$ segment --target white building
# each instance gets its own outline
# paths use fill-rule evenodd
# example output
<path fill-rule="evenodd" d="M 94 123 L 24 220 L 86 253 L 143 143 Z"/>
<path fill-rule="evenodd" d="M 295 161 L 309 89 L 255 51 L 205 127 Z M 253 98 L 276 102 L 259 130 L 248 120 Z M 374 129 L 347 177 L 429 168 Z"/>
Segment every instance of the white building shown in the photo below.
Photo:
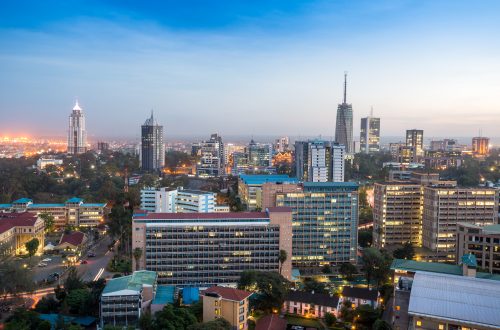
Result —
<path fill-rule="evenodd" d="M 211 192 L 196 190 L 184 189 L 180 186 L 178 189 L 168 190 L 168 188 L 146 188 L 141 190 L 141 209 L 157 213 L 202 213 L 225 212 L 229 211 L 229 207 L 219 206 L 216 205 L 216 194 Z"/>
<path fill-rule="evenodd" d="M 145 188 L 141 190 L 141 209 L 153 212 L 173 213 L 176 212 L 176 205 L 177 189 L 161 188 Z"/>
<path fill-rule="evenodd" d="M 345 163 L 345 159 L 346 153 L 344 145 L 332 144 L 331 151 L 331 163 L 332 173 L 331 177 L 333 182 L 344 182 Z"/>
<path fill-rule="evenodd" d="M 54 165 L 55 166 L 61 165 L 63 164 L 63 160 L 61 159 L 56 159 L 52 157 L 46 157 L 48 158 L 42 157 L 41 158 L 37 160 L 37 169 L 41 171 L 42 170 L 44 170 L 46 166 Z"/>
<path fill-rule="evenodd" d="M 344 182 L 344 162 L 346 154 L 346 150 L 344 145 L 323 140 L 312 140 L 310 141 L 296 141 L 295 146 L 295 157 L 297 178 L 305 182 Z"/>
<path fill-rule="evenodd" d="M 77 100 L 69 118 L 68 143 L 68 148 L 67 152 L 70 154 L 79 154 L 87 152 L 87 136 L 85 126 L 85 117 L 82 109 L 79 105 Z"/>

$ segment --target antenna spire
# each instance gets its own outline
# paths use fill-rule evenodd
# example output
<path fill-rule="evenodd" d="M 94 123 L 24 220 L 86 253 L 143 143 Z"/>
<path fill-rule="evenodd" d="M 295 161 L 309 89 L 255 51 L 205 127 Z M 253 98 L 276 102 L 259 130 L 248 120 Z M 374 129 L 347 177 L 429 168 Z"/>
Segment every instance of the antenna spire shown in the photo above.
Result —
<path fill-rule="evenodd" d="M 347 71 L 345 71 L 344 74 L 344 90 L 343 103 L 346 104 L 346 97 L 347 81 Z"/>

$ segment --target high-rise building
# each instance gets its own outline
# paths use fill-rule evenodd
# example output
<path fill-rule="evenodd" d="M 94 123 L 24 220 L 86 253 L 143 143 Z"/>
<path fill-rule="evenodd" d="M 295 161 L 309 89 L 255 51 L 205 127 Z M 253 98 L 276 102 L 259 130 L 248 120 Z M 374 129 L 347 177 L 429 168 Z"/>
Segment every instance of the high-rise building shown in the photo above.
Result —
<path fill-rule="evenodd" d="M 202 141 L 199 145 L 199 150 L 198 152 L 201 156 L 199 163 L 197 164 L 196 171 L 197 175 L 201 177 L 214 177 L 221 176 L 225 174 L 225 161 L 224 145 L 221 136 L 216 133 L 211 135 L 210 139 L 206 141 Z"/>
<path fill-rule="evenodd" d="M 344 84 L 344 88 L 343 103 L 338 105 L 336 121 L 335 138 L 335 142 L 345 146 L 346 153 L 350 154 L 354 153 L 353 132 L 353 115 L 352 104 L 347 104 L 346 96 L 347 80 L 347 72 L 344 76 L 345 79 Z"/>
<path fill-rule="evenodd" d="M 457 240 L 456 257 L 455 261 L 458 263 L 463 257 L 464 255 L 473 254 L 477 260 L 478 266 L 490 273 L 500 274 L 500 225 L 478 226 L 473 224 L 463 223 L 457 223 Z"/>
<path fill-rule="evenodd" d="M 284 152 L 289 151 L 289 137 L 287 136 L 285 136 L 278 139 L 276 139 L 274 147 L 274 149 L 276 153 L 280 153 Z"/>
<path fill-rule="evenodd" d="M 77 100 L 69 118 L 68 143 L 68 154 L 79 154 L 87 152 L 87 135 L 85 125 L 85 117 L 82 109 L 79 105 Z"/>
<path fill-rule="evenodd" d="M 274 207 L 262 212 L 214 213 L 165 213 L 137 214 L 133 217 L 132 232 L 132 249 L 141 248 L 144 253 L 138 261 L 138 268 L 158 272 L 158 283 L 182 286 L 195 285 L 206 287 L 217 284 L 236 284 L 242 272 L 246 270 L 280 271 L 279 250 L 285 250 L 288 256 L 292 256 L 292 216 L 290 208 Z M 281 273 L 286 278 L 291 279 L 291 257 L 281 265 Z M 133 269 L 137 269 L 135 259 Z"/>
<path fill-rule="evenodd" d="M 302 191 L 287 193 L 276 193 L 276 206 L 286 206 L 292 208 L 293 224 L 293 236 L 292 265 L 301 268 L 315 267 L 327 264 L 331 265 L 348 262 L 356 263 L 358 223 L 358 184 L 350 182 L 304 182 Z"/>
<path fill-rule="evenodd" d="M 270 166 L 272 157 L 272 146 L 265 144 L 258 144 L 252 139 L 246 149 L 246 153 L 248 158 L 247 164 L 252 166 L 263 167 Z"/>
<path fill-rule="evenodd" d="M 406 146 L 412 148 L 412 161 L 410 162 L 418 162 L 419 159 L 424 156 L 423 139 L 423 130 L 413 129 L 406 131 Z"/>
<path fill-rule="evenodd" d="M 163 130 L 163 126 L 158 124 L 151 110 L 151 117 L 147 119 L 141 129 L 141 167 L 143 171 L 159 171 L 165 166 L 165 149 L 163 137 L 164 132 Z"/>
<path fill-rule="evenodd" d="M 344 182 L 344 173 L 345 167 L 344 163 L 345 155 L 345 146 L 327 141 L 321 140 L 313 140 L 309 141 L 295 141 L 295 157 L 297 178 L 305 182 Z"/>
<path fill-rule="evenodd" d="M 489 138 L 485 137 L 474 137 L 472 140 L 472 151 L 474 156 L 479 157 L 483 157 L 488 155 L 489 153 Z"/>
<path fill-rule="evenodd" d="M 494 189 L 486 188 L 461 188 L 451 184 L 437 184 L 424 187 L 423 192 L 424 196 L 423 203 L 423 221 L 422 240 L 423 246 L 434 252 L 437 259 L 444 261 L 455 261 L 457 222 L 466 223 L 482 226 L 496 224 L 498 221 L 498 194 Z"/>
<path fill-rule="evenodd" d="M 380 118 L 374 118 L 371 112 L 370 116 L 361 119 L 360 142 L 360 151 L 363 153 L 374 153 L 380 151 Z"/>

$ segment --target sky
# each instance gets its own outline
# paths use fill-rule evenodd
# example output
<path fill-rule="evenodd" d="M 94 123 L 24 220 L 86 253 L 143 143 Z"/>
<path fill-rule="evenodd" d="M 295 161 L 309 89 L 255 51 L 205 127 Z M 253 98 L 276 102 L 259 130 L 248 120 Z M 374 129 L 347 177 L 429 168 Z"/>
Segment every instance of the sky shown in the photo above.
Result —
<path fill-rule="evenodd" d="M 69 115 L 76 99 L 84 109 L 89 137 L 140 137 L 140 127 L 153 109 L 158 121 L 165 126 L 166 137 L 208 135 L 213 131 L 223 135 L 310 136 L 333 137 L 337 104 L 342 100 L 344 71 L 348 72 L 347 100 L 353 105 L 355 137 L 359 134 L 360 118 L 368 115 L 372 106 L 375 116 L 381 117 L 381 136 L 402 136 L 407 128 L 424 129 L 426 137 L 475 136 L 481 129 L 484 136 L 500 136 L 500 37 L 499 1 L 426 0 L 292 1 L 287 0 L 249 1 L 154 1 L 107 0 L 27 1 L 4 1 L 0 14 L 0 135 L 62 136 L 66 134 Z"/>

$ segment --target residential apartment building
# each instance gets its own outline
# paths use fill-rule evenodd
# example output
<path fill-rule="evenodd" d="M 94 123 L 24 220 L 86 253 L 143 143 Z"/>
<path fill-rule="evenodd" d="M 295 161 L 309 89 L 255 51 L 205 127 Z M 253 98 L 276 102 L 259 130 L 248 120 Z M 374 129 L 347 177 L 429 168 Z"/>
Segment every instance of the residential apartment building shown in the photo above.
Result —
<path fill-rule="evenodd" d="M 201 157 L 196 167 L 196 172 L 197 176 L 204 177 L 215 177 L 225 175 L 225 160 L 224 145 L 221 137 L 217 133 L 211 135 L 209 140 L 200 142 L 197 147 L 198 151 L 197 152 Z"/>
<path fill-rule="evenodd" d="M 131 275 L 110 279 L 102 292 L 100 300 L 100 327 L 102 328 L 107 325 L 115 327 L 138 327 L 138 322 L 144 311 L 148 308 L 155 297 L 157 286 L 157 275 L 154 271 L 136 271 Z"/>
<path fill-rule="evenodd" d="M 304 182 L 302 192 L 276 193 L 276 206 L 291 207 L 293 216 L 293 242 L 292 261 L 293 265 L 300 268 L 315 267 L 327 264 L 337 264 L 345 262 L 356 263 L 357 241 L 357 229 L 359 216 L 358 211 L 358 185 L 351 182 Z"/>
<path fill-rule="evenodd" d="M 412 148 L 412 158 L 411 162 L 418 162 L 421 157 L 423 157 L 424 153 L 423 142 L 423 135 L 424 131 L 416 129 L 406 130 L 406 146 Z"/>
<path fill-rule="evenodd" d="M 0 204 L 0 211 L 15 212 L 28 212 L 36 214 L 46 213 L 52 215 L 55 221 L 55 227 L 60 228 L 68 225 L 87 227 L 94 227 L 104 222 L 106 203 L 84 203 L 84 199 L 74 197 L 63 203 L 59 203 L 41 204 L 33 203 L 33 200 L 28 198 L 22 198 L 12 202 L 11 204 Z"/>
<path fill-rule="evenodd" d="M 34 238 L 38 239 L 39 243 L 38 252 L 41 252 L 44 246 L 44 221 L 36 215 L 26 212 L 21 213 L 0 213 L 0 254 L 11 255 L 18 255 L 27 253 L 25 246 L 26 243 Z"/>
<path fill-rule="evenodd" d="M 277 175 L 261 175 L 263 174 L 251 175 L 244 174 L 239 176 L 238 181 L 238 193 L 243 203 L 247 205 L 248 210 L 255 210 L 258 208 L 257 197 L 259 193 L 262 189 L 263 184 L 267 183 L 286 184 L 297 184 L 298 182 L 297 178 L 292 178 L 287 175 L 283 174 Z"/>
<path fill-rule="evenodd" d="M 456 235 L 457 236 L 456 255 L 456 262 L 458 263 L 464 255 L 471 254 L 475 255 L 477 261 L 478 267 L 491 273 L 500 274 L 500 225 L 497 224 L 485 226 L 479 226 L 467 223 L 458 223 Z"/>
<path fill-rule="evenodd" d="M 375 153 L 380 151 L 380 118 L 376 118 L 371 115 L 361 119 L 360 140 L 360 151 L 363 153 Z"/>
<path fill-rule="evenodd" d="M 342 289 L 339 300 L 339 310 L 343 303 L 347 301 L 351 302 L 356 308 L 362 305 L 369 305 L 375 309 L 379 307 L 379 292 L 377 289 L 348 286 L 343 286 Z"/>
<path fill-rule="evenodd" d="M 323 140 L 312 140 L 308 141 L 295 141 L 295 158 L 297 179 L 306 182 L 344 182 L 344 172 L 345 168 L 344 161 L 346 153 L 344 145 Z"/>
<path fill-rule="evenodd" d="M 247 323 L 249 312 L 249 298 L 253 293 L 228 287 L 218 286 L 214 286 L 207 289 L 202 293 L 203 313 L 203 322 L 208 322 L 219 318 L 223 318 L 231 324 L 232 329 L 245 330 L 249 328 Z"/>
<path fill-rule="evenodd" d="M 289 291 L 285 299 L 283 306 L 283 312 L 289 314 L 298 315 L 307 318 L 324 318 L 326 314 L 334 314 L 337 318 L 339 315 L 338 307 L 339 297 L 333 295 L 318 293 L 312 293 L 301 291 Z"/>
<path fill-rule="evenodd" d="M 423 204 L 422 185 L 418 183 L 394 181 L 393 182 L 375 183 L 374 187 L 373 230 L 373 245 L 378 248 L 383 248 L 389 245 L 403 244 L 409 242 L 417 246 L 421 246 L 422 242 L 422 206 Z"/>
<path fill-rule="evenodd" d="M 202 212 L 207 213 L 216 211 L 216 193 L 205 191 L 185 189 L 181 187 L 174 189 L 170 189 L 165 187 L 163 188 L 146 188 L 141 190 L 141 209 L 151 212 L 162 213 L 173 213 L 177 212 L 181 213 Z"/>
<path fill-rule="evenodd" d="M 290 208 L 270 208 L 264 212 L 212 213 L 162 213 L 138 214 L 133 217 L 132 244 L 133 249 L 140 247 L 144 253 L 139 262 L 139 268 L 158 272 L 159 283 L 182 286 L 195 285 L 204 287 L 216 284 L 235 284 L 238 280 L 241 272 L 245 270 L 278 271 L 280 267 L 278 258 L 280 249 L 287 251 L 288 257 L 292 255 L 292 216 Z M 282 275 L 288 279 L 291 275 L 291 257 L 282 265 Z"/>
<path fill-rule="evenodd" d="M 424 187 L 423 192 L 423 197 L 422 245 L 435 253 L 439 260 L 447 261 L 455 261 L 457 223 L 461 222 L 483 226 L 496 224 L 498 221 L 498 192 L 490 188 L 461 188 L 449 183 L 442 185 L 436 184 Z"/>

